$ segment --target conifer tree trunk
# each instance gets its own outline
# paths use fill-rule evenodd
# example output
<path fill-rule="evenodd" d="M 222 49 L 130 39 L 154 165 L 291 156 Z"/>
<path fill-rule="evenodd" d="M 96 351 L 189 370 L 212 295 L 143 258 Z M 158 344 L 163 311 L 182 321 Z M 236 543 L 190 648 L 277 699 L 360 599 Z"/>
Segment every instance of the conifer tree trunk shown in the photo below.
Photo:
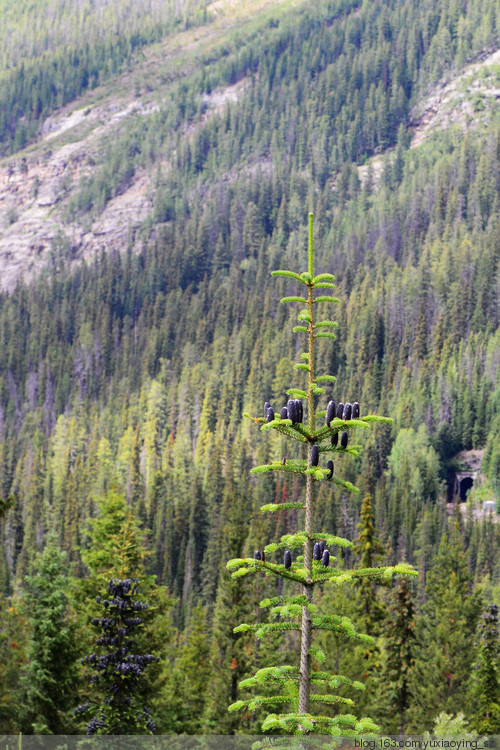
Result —
<path fill-rule="evenodd" d="M 298 714 L 309 713 L 310 673 L 310 652 L 312 633 L 312 627 L 310 611 L 304 605 L 302 609 L 299 695 Z M 314 396 L 313 389 L 315 385 L 314 368 L 314 316 L 313 289 L 309 286 L 308 293 L 308 307 L 310 318 L 308 336 L 309 351 L 308 400 L 308 425 L 310 433 L 314 432 L 315 427 L 314 410 Z M 312 544 L 313 487 L 313 477 L 309 474 L 306 479 L 305 528 L 307 540 L 304 546 L 304 565 L 307 572 L 307 579 L 312 580 Z M 308 271 L 312 280 L 313 276 L 313 231 L 312 216 L 310 213 L 309 220 Z M 312 582 L 303 586 L 303 593 L 306 597 L 308 602 L 312 602 L 313 586 Z M 311 446 L 309 446 L 308 467 L 311 465 L 310 454 Z"/>
<path fill-rule="evenodd" d="M 301 637 L 300 673 L 299 692 L 299 697 L 298 714 L 304 714 L 309 712 L 310 672 L 310 658 L 309 651 L 311 646 L 312 628 L 310 613 L 307 607 L 302 606 Z M 313 486 L 313 479 L 311 475 L 307 476 L 306 501 L 306 520 L 305 529 L 307 534 L 310 535 L 312 530 L 312 508 Z M 312 578 L 312 540 L 308 538 L 304 550 L 305 567 L 307 571 L 308 578 Z M 307 598 L 308 603 L 312 601 L 313 583 L 303 585 L 303 593 Z"/>

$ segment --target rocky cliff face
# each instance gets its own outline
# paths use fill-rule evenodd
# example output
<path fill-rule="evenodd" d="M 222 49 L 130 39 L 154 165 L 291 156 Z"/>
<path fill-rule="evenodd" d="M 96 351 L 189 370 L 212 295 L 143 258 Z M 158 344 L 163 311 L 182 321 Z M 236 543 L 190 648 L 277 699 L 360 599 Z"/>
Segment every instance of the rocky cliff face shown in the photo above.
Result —
<path fill-rule="evenodd" d="M 83 178 L 90 175 L 99 158 L 104 140 L 111 137 L 132 117 L 147 117 L 161 108 L 156 100 L 131 97 L 127 98 L 110 97 L 102 104 L 66 108 L 46 121 L 39 142 L 22 153 L 0 162 L 0 289 L 11 290 L 19 280 L 28 281 L 46 265 L 56 261 L 62 250 L 66 261 L 73 263 L 90 258 L 100 251 L 124 250 L 153 208 L 155 188 L 154 183 L 158 165 L 153 165 L 150 170 L 136 173 L 126 189 L 106 204 L 101 213 L 91 220 L 86 216 L 77 221 L 67 221 L 67 206 Z M 222 110 L 229 103 L 237 101 L 249 85 L 244 79 L 233 85 L 204 96 L 205 110 L 199 121 L 185 128 L 182 136 L 191 140 L 197 128 L 202 127 L 210 116 Z M 168 170 L 168 163 L 161 163 L 162 171 Z M 97 90 L 92 97 L 98 100 L 101 94 Z"/>
<path fill-rule="evenodd" d="M 145 174 L 137 175 L 129 189 L 108 204 L 102 214 L 89 224 L 66 221 L 64 215 L 67 204 L 82 178 L 91 173 L 95 156 L 103 137 L 113 132 L 126 117 L 139 113 L 145 116 L 157 109 L 156 103 L 116 101 L 94 109 L 63 112 L 47 121 L 41 141 L 21 156 L 3 161 L 0 165 L 0 285 L 2 289 L 11 289 L 19 278 L 27 281 L 48 262 L 62 245 L 67 245 L 73 260 L 90 257 L 101 249 L 121 248 L 126 241 L 127 237 L 146 217 L 151 207 L 152 196 L 151 181 Z"/>

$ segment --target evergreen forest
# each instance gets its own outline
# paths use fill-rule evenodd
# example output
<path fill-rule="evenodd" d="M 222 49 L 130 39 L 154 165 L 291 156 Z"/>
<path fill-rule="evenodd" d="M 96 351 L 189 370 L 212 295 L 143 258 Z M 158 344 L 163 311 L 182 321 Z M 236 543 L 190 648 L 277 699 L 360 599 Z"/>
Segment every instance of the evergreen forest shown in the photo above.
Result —
<path fill-rule="evenodd" d="M 337 619 L 309 651 L 311 675 L 343 675 L 323 712 L 343 728 L 351 714 L 371 719 L 356 729 L 391 734 L 500 734 L 500 109 L 500 0 L 259 0 L 258 4 L 235 2 L 84 0 L 0 0 L 0 168 L 10 177 L 24 170 L 32 180 L 48 149 L 43 125 L 69 103 L 78 109 L 86 96 L 105 97 L 138 69 L 135 95 L 158 90 L 158 106 L 146 116 L 132 114 L 107 133 L 53 211 L 63 227 L 90 226 L 145 173 L 155 182 L 148 215 L 119 250 L 101 250 L 83 260 L 69 230 L 55 235 L 41 272 L 0 292 L 0 735 L 65 734 L 255 735 L 284 729 L 266 719 L 265 705 L 274 706 L 273 685 L 299 657 L 300 632 L 291 621 L 304 606 Z M 336 298 L 314 357 L 322 388 L 309 384 L 309 415 L 316 394 L 323 424 L 328 403 L 359 403 L 359 419 L 376 414 L 368 428 L 335 447 L 335 481 L 317 481 L 313 525 L 327 540 L 339 581 L 324 582 L 305 605 L 289 579 L 299 562 L 282 556 L 305 526 L 303 477 L 274 465 L 317 466 L 300 442 L 290 445 L 288 422 L 279 435 L 266 427 L 289 403 L 291 387 L 306 401 L 302 332 L 307 330 L 293 273 L 272 277 L 273 270 L 294 269 L 306 279 L 313 213 L 315 272 L 327 295 L 334 275 Z M 153 69 L 153 63 L 181 32 L 198 39 Z M 238 575 L 226 565 L 230 559 L 249 560 L 257 575 Z M 455 106 L 431 129 L 427 123 L 442 112 L 452 86 Z M 17 217 L 0 205 L 0 225 L 15 228 Z M 261 675 L 265 697 L 255 700 L 253 674 Z M 208 103 L 225 90 L 238 92 L 214 108 Z M 379 566 L 401 575 L 363 575 Z M 259 606 L 261 600 L 275 603 L 274 614 Z M 241 24 L 224 21 L 241 12 Z M 284 512 L 260 513 L 263 505 Z"/>

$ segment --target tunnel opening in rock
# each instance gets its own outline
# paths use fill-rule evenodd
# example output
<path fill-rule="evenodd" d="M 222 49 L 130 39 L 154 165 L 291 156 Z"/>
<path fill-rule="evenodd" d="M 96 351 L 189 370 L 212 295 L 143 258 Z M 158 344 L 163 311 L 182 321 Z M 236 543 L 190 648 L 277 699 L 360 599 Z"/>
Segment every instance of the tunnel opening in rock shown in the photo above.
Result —
<path fill-rule="evenodd" d="M 459 490 L 459 496 L 461 502 L 465 502 L 467 498 L 467 494 L 472 487 L 474 483 L 473 477 L 465 477 L 460 481 Z"/>

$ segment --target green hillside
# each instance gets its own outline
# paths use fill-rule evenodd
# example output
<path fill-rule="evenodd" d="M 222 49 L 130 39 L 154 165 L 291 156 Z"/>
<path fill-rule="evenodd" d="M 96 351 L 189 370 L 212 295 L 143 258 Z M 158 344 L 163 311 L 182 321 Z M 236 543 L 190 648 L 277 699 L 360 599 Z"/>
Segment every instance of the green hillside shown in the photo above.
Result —
<path fill-rule="evenodd" d="M 250 477 L 251 467 L 280 458 L 285 447 L 242 417 L 244 411 L 263 416 L 264 400 L 281 409 L 291 382 L 302 388 L 301 373 L 292 369 L 300 350 L 292 331 L 298 313 L 278 301 L 297 290 L 287 279 L 270 279 L 271 269 L 307 267 L 307 212 L 314 211 L 317 272 L 334 272 L 339 296 L 337 340 L 321 345 L 318 370 L 337 374 L 326 400 L 359 401 L 363 413 L 391 415 L 393 425 L 377 425 L 362 441 L 361 458 L 343 455 L 338 476 L 362 489 L 358 496 L 322 485 L 317 497 L 316 526 L 354 541 L 358 537 L 363 497 L 373 496 L 373 521 L 388 565 L 406 560 L 421 573 L 407 590 L 389 586 L 370 589 L 378 604 L 368 613 L 355 587 L 346 594 L 326 587 L 319 604 L 358 619 L 377 637 L 376 647 L 324 644 L 327 666 L 368 683 L 356 704 L 388 733 L 425 731 L 442 710 L 479 725 L 479 689 L 470 676 L 483 642 L 477 630 L 484 607 L 500 600 L 500 513 L 484 514 L 483 500 L 496 501 L 500 464 L 499 376 L 500 120 L 496 94 L 500 67 L 491 56 L 500 46 L 500 8 L 495 0 L 321 0 L 314 2 L 238 3 L 134 4 L 134 14 L 119 2 L 74 5 L 52 1 L 35 6 L 2 0 L 0 11 L 8 22 L 0 36 L 0 144 L 13 173 L 27 164 L 27 181 L 43 180 L 44 157 L 69 144 L 78 144 L 84 155 L 44 218 L 57 228 L 30 283 L 6 284 L 0 299 L 0 497 L 9 498 L 0 521 L 0 733 L 37 733 L 44 709 L 17 710 L 27 694 L 35 624 L 24 602 L 49 531 L 54 530 L 76 583 L 66 591 L 83 647 L 90 642 L 91 602 L 99 590 L 97 557 L 124 529 L 100 536 L 88 521 L 122 513 L 134 544 L 148 552 L 137 571 L 155 577 L 165 599 L 158 605 L 156 650 L 164 657 L 149 684 L 155 722 L 160 733 L 259 733 L 260 713 L 227 714 L 227 705 L 239 695 L 236 684 L 257 666 L 288 660 L 295 641 L 258 648 L 231 629 L 243 619 L 259 617 L 258 598 L 279 594 L 271 580 L 252 583 L 231 580 L 224 566 L 229 557 L 245 557 L 298 525 L 285 515 L 264 521 L 257 510 L 265 503 L 296 501 L 302 488 L 294 479 Z M 150 186 L 148 207 L 119 248 L 81 244 L 113 206 L 143 184 Z M 410 689 L 396 721 L 390 703 L 400 699 L 396 615 L 412 595 L 416 614 L 416 644 L 409 660 Z M 110 125 L 93 119 L 92 111 L 129 91 L 155 105 Z M 456 471 L 465 471 L 464 450 L 483 458 L 467 503 L 451 503 Z M 58 733 L 83 731 L 84 724 L 63 705 Z M 65 117 L 88 108 L 75 129 L 56 131 L 62 105 Z M 345 568 L 360 567 L 360 545 L 342 556 Z M 67 689 L 82 704 L 86 684 L 81 674 Z M 54 117 L 55 138 L 47 143 L 43 122 Z M 3 223 L 15 232 L 23 203 Z M 434 128 L 425 130 L 425 116 L 432 108 Z M 452 85 L 454 100 L 438 93 Z M 459 626 L 441 628 L 441 617 Z"/>
<path fill-rule="evenodd" d="M 203 21 L 206 17 L 205 3 L 197 0 L 169 0 L 161 4 L 148 0 L 127 5 L 119 1 L 75 4 L 61 0 L 45 0 L 35 3 L 2 0 L 0 7 L 2 26 L 0 30 L 0 86 L 0 144 L 2 153 L 17 152 L 33 139 L 40 126 L 51 112 L 69 102 L 130 66 L 138 59 L 142 48 L 175 32 L 180 27 Z"/>

